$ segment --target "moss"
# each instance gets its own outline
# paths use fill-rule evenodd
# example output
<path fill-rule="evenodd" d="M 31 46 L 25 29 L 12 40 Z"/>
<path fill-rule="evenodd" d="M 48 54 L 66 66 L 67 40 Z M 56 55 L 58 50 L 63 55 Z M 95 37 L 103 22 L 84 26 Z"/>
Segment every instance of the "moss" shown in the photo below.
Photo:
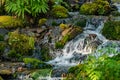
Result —
<path fill-rule="evenodd" d="M 78 20 L 75 24 L 75 26 L 85 27 L 86 25 L 86 21 L 88 20 L 84 19 L 82 19 Z"/>
<path fill-rule="evenodd" d="M 0 42 L 0 57 L 4 52 L 6 44 L 4 42 Z"/>
<path fill-rule="evenodd" d="M 120 16 L 120 12 L 116 11 L 112 11 L 111 14 L 111 15 L 116 16 Z"/>
<path fill-rule="evenodd" d="M 39 19 L 38 26 L 41 26 L 45 24 L 47 20 L 46 18 L 41 18 L 43 19 Z"/>
<path fill-rule="evenodd" d="M 44 45 L 41 49 L 41 55 L 42 61 L 48 61 L 52 59 L 51 55 L 49 54 L 50 52 L 49 48 L 45 46 Z"/>
<path fill-rule="evenodd" d="M 81 27 L 72 27 L 68 33 L 64 36 L 63 36 L 61 40 L 55 43 L 55 47 L 58 49 L 59 48 L 63 48 L 66 43 L 74 38 L 79 34 L 83 32 L 81 31 L 83 31 Z M 69 28 L 68 27 L 68 29 L 69 29 Z"/>
<path fill-rule="evenodd" d="M 36 71 L 32 73 L 31 72 L 31 76 L 34 80 L 38 80 L 39 77 L 43 77 L 50 76 L 51 75 L 51 71 L 53 70 L 50 69 L 41 69 Z"/>
<path fill-rule="evenodd" d="M 80 8 L 80 13 L 88 15 L 104 15 L 108 14 L 110 10 L 110 6 L 108 2 L 109 1 L 97 0 L 92 3 L 84 3 Z"/>
<path fill-rule="evenodd" d="M 3 79 L 0 75 L 0 80 L 4 80 Z"/>
<path fill-rule="evenodd" d="M 11 32 L 9 33 L 9 37 L 8 44 L 11 46 L 9 47 L 17 52 L 15 53 L 19 53 L 23 55 L 28 55 L 32 54 L 32 50 L 34 49 L 34 45 L 35 41 L 34 42 L 34 37 L 30 37 L 24 34 L 21 34 L 17 31 L 13 31 L 15 32 Z"/>
<path fill-rule="evenodd" d="M 48 65 L 42 61 L 39 60 L 35 58 L 24 58 L 23 60 L 26 65 L 30 64 L 32 69 L 33 67 L 34 69 L 39 68 L 43 69 L 47 68 L 51 68 L 51 65 Z"/>
<path fill-rule="evenodd" d="M 7 55 L 8 55 L 8 57 L 16 59 L 18 59 L 22 56 L 15 51 L 16 50 L 10 50 Z"/>
<path fill-rule="evenodd" d="M 60 23 L 62 24 L 59 25 L 62 30 L 64 30 L 69 27 L 67 24 Z"/>
<path fill-rule="evenodd" d="M 0 16 L 0 28 L 11 28 L 22 27 L 23 25 L 22 20 L 15 18 L 12 16 Z"/>
<path fill-rule="evenodd" d="M 120 21 L 109 21 L 104 24 L 104 28 L 102 29 L 102 33 L 107 39 L 114 40 L 120 40 Z"/>
<path fill-rule="evenodd" d="M 52 10 L 52 15 L 56 18 L 64 18 L 68 17 L 68 10 L 64 7 L 60 5 L 55 5 Z"/>
<path fill-rule="evenodd" d="M 0 35 L 0 41 L 4 41 L 4 36 L 2 35 Z"/>

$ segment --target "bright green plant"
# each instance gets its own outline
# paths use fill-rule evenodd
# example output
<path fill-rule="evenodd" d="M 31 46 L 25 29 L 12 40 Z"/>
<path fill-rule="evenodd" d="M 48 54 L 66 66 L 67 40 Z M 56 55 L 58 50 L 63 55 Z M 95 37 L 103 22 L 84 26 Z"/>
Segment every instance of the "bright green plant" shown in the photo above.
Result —
<path fill-rule="evenodd" d="M 53 5 L 52 14 L 53 16 L 57 18 L 64 18 L 68 17 L 68 10 L 64 7 L 60 5 L 55 5 L 54 7 Z"/>
<path fill-rule="evenodd" d="M 25 18 L 26 13 L 27 14 L 31 14 L 32 16 L 36 16 L 40 13 L 46 13 L 49 8 L 48 9 L 47 1 L 49 0 L 6 0 L 6 6 L 5 7 L 7 12 L 8 10 L 9 14 L 10 12 L 15 14 L 20 17 Z"/>
<path fill-rule="evenodd" d="M 9 34 L 9 38 L 8 42 L 10 46 L 11 49 L 16 51 L 16 53 L 19 53 L 23 55 L 27 55 L 32 54 L 32 50 L 34 49 L 34 44 L 35 42 L 33 37 L 30 37 L 24 34 L 21 34 L 17 31 L 13 31 L 15 32 L 10 32 Z"/>
<path fill-rule="evenodd" d="M 74 77 L 72 77 L 73 79 L 82 80 L 107 80 L 105 79 L 112 80 L 119 80 L 120 78 L 120 59 L 119 57 L 120 53 L 118 53 L 115 49 L 111 47 L 106 47 L 108 48 L 104 48 L 99 50 L 98 51 L 96 54 L 100 55 L 96 57 L 97 56 L 89 56 L 87 60 L 85 61 L 84 62 L 84 63 L 74 67 L 70 68 L 69 71 Z M 112 55 L 113 53 L 113 57 L 109 57 L 109 55 Z M 69 79 L 69 78 L 70 77 L 66 78 Z"/>

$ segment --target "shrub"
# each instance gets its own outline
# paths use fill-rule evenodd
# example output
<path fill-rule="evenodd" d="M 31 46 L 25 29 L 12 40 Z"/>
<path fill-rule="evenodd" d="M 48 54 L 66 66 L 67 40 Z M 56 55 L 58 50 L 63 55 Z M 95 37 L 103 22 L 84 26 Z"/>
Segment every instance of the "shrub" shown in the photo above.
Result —
<path fill-rule="evenodd" d="M 24 34 L 20 34 L 17 30 L 13 32 L 10 32 L 9 34 L 9 38 L 8 42 L 10 46 L 10 48 L 16 51 L 16 53 L 19 53 L 23 55 L 30 55 L 28 54 L 32 53 L 32 51 L 34 48 L 34 44 L 35 42 L 33 37 L 30 37 Z"/>
<path fill-rule="evenodd" d="M 13 13 L 20 17 L 25 18 L 26 13 L 31 15 L 35 17 L 37 15 L 40 13 L 46 13 L 48 9 L 49 9 L 47 4 L 48 0 L 15 0 L 17 1 L 11 0 L 6 0 L 6 7 L 5 5 L 6 11 L 10 12 L 8 13 Z"/>
<path fill-rule="evenodd" d="M 38 68 L 43 68 L 41 69 L 49 68 L 52 66 L 48 65 L 42 61 L 39 60 L 35 58 L 24 58 L 23 60 L 26 65 L 30 64 L 31 66 L 30 67 L 35 69 Z"/>
<path fill-rule="evenodd" d="M 54 7 L 53 5 L 52 14 L 53 16 L 57 18 L 64 18 L 68 17 L 68 10 L 64 7 L 60 5 L 55 5 Z"/>
<path fill-rule="evenodd" d="M 23 24 L 22 20 L 15 18 L 12 16 L 0 16 L 0 28 L 11 28 L 22 27 L 23 25 Z"/>
<path fill-rule="evenodd" d="M 110 6 L 108 2 L 107 1 L 97 0 L 92 3 L 84 3 L 80 8 L 80 13 L 90 15 L 104 15 L 108 14 L 110 10 Z"/>
<path fill-rule="evenodd" d="M 119 80 L 120 78 L 120 62 L 119 64 L 120 58 L 115 59 L 116 57 L 120 57 L 119 56 L 115 56 L 115 55 L 119 55 L 120 53 L 117 53 L 117 50 L 116 52 L 114 48 L 107 47 L 109 48 L 105 48 L 98 51 L 97 54 L 101 56 L 97 57 L 97 58 L 94 56 L 89 56 L 86 61 L 83 62 L 85 63 L 76 66 L 69 69 L 69 73 L 73 74 L 73 77 L 72 78 L 76 80 L 84 80 L 82 79 L 87 80 L 107 80 L 105 79 L 111 80 L 116 79 L 114 80 Z M 110 54 L 114 54 L 114 56 L 113 57 L 109 57 Z M 69 80 L 70 77 L 67 77 L 67 80 Z M 104 54 L 102 53 L 103 51 L 104 53 Z M 100 51 L 100 54 L 99 53 Z"/>
<path fill-rule="evenodd" d="M 120 40 L 120 21 L 107 21 L 104 25 L 103 30 L 102 28 L 102 33 L 107 39 L 114 40 Z"/>

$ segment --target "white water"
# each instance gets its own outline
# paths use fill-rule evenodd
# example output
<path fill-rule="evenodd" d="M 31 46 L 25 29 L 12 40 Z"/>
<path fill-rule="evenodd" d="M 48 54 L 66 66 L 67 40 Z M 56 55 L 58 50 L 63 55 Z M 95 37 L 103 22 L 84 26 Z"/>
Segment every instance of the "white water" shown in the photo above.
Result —
<path fill-rule="evenodd" d="M 65 45 L 64 49 L 62 49 L 62 53 L 58 53 L 58 52 L 55 54 L 61 54 L 61 55 L 56 57 L 55 59 L 48 62 L 46 63 L 51 64 L 57 66 L 73 66 L 78 64 L 85 58 L 87 54 L 89 54 L 93 52 L 93 50 L 92 46 L 89 45 L 96 42 L 97 42 L 96 44 L 100 42 L 101 43 L 105 42 L 107 41 L 105 37 L 100 34 L 100 32 L 104 25 L 104 22 L 102 21 L 100 21 L 98 26 L 97 27 L 96 29 L 95 26 L 89 23 L 90 22 L 87 23 L 85 29 L 84 27 L 84 32 L 76 37 L 76 38 L 72 40 Z"/>

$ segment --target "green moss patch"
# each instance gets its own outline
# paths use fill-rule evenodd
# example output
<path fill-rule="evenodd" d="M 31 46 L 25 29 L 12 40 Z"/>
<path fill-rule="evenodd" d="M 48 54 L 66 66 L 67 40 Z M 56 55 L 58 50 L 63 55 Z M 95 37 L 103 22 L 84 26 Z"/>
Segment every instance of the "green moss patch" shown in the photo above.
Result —
<path fill-rule="evenodd" d="M 16 18 L 12 16 L 0 16 L 0 28 L 11 28 L 22 27 L 23 25 L 22 20 Z"/>
<path fill-rule="evenodd" d="M 104 24 L 104 28 L 102 29 L 102 33 L 107 39 L 114 40 L 120 40 L 120 21 L 109 21 Z"/>

